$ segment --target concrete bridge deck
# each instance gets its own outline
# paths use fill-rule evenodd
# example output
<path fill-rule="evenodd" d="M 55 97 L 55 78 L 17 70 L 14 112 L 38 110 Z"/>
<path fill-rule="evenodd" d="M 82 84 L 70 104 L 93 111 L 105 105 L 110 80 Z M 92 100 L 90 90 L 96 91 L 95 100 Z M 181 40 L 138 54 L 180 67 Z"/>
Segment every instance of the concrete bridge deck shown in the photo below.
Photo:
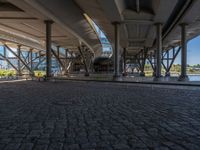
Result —
<path fill-rule="evenodd" d="M 160 150 L 200 150 L 200 88 L 186 89 L 181 88 L 173 89 L 166 86 L 150 86 L 129 84 L 111 83 L 87 82 L 73 82 L 69 81 L 63 82 L 46 82 L 25 81 L 0 84 L 1 97 L 0 100 L 0 149 L 3 150 L 131 150 L 135 149 Z"/>

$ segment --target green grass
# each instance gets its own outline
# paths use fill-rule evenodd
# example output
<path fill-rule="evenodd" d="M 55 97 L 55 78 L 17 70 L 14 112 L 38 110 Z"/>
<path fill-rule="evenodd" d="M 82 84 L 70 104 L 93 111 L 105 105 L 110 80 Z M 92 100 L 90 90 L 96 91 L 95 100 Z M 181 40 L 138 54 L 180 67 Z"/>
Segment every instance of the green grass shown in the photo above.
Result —
<path fill-rule="evenodd" d="M 40 78 L 40 77 L 44 77 L 46 74 L 46 72 L 44 71 L 37 70 L 35 71 L 34 72 L 34 76 Z"/>
<path fill-rule="evenodd" d="M 0 70 L 0 77 L 11 77 L 16 75 L 16 71 L 14 70 Z"/>

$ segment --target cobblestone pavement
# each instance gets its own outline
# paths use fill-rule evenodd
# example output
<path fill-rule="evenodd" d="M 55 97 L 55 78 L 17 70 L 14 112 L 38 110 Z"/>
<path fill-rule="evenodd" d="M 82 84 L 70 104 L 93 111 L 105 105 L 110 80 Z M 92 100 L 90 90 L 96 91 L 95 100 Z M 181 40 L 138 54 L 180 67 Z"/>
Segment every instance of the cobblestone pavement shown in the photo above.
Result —
<path fill-rule="evenodd" d="M 0 84 L 0 150 L 135 150 L 169 150 L 190 150 L 200 150 L 200 90 L 189 90 L 143 87 L 122 85 L 113 83 L 77 82 L 42 82 L 26 81 L 28 82 L 8 83 Z"/>

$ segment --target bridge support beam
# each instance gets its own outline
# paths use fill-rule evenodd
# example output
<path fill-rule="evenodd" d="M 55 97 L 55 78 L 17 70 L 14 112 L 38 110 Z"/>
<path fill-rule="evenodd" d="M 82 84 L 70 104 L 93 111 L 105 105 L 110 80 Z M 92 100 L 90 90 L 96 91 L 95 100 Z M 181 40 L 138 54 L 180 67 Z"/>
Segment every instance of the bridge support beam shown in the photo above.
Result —
<path fill-rule="evenodd" d="M 6 63 L 11 65 L 13 68 L 14 69 L 15 69 L 17 73 L 18 71 L 17 67 L 14 66 L 16 65 L 13 65 L 11 61 L 5 56 L 0 53 L 0 57 L 1 56 L 0 58 L 2 58 L 6 61 Z"/>
<path fill-rule="evenodd" d="M 140 71 L 141 69 L 140 76 L 144 77 L 145 75 L 145 71 L 144 73 L 145 66 L 147 55 L 148 50 L 145 46 L 144 49 L 142 51 L 142 60 L 141 67 Z"/>
<path fill-rule="evenodd" d="M 67 49 L 65 49 L 65 68 L 67 68 L 68 60 L 67 61 L 69 50 Z M 64 71 L 64 75 L 68 75 L 69 73 L 67 69 Z M 64 68 L 63 67 L 63 69 L 64 69 Z"/>
<path fill-rule="evenodd" d="M 51 38 L 51 34 L 53 21 L 49 20 L 47 20 L 45 21 L 46 29 L 46 76 L 47 78 L 51 77 L 51 64 L 52 66 L 51 57 L 51 45 L 52 43 Z"/>
<path fill-rule="evenodd" d="M 169 68 L 169 50 L 166 52 L 167 56 L 167 66 L 165 67 Z M 167 69 L 165 73 L 166 78 L 167 77 L 170 77 L 170 69 Z"/>
<path fill-rule="evenodd" d="M 3 46 L 4 54 L 4 65 L 7 70 L 7 64 L 8 64 L 6 59 L 7 57 L 7 51 L 5 46 Z"/>
<path fill-rule="evenodd" d="M 56 58 L 60 60 L 58 60 L 57 60 L 59 67 L 60 72 L 62 72 L 62 68 L 63 69 L 61 65 L 60 66 L 60 61 L 61 61 L 60 58 L 60 46 L 57 46 L 57 57 L 59 58 Z"/>
<path fill-rule="evenodd" d="M 120 70 L 120 24 L 119 22 L 115 22 L 113 23 L 114 27 L 115 37 L 115 41 L 114 56 L 114 73 L 113 80 L 119 80 L 121 79 Z"/>
<path fill-rule="evenodd" d="M 126 67 L 126 48 L 124 48 L 123 51 L 123 76 L 127 76 Z"/>
<path fill-rule="evenodd" d="M 44 62 L 46 59 L 46 57 L 41 58 L 41 56 L 37 56 L 40 58 L 38 63 L 35 65 L 34 70 L 37 70 L 40 64 Z"/>
<path fill-rule="evenodd" d="M 57 55 L 59 59 L 60 57 L 60 46 L 57 46 Z"/>
<path fill-rule="evenodd" d="M 63 59 L 64 59 L 65 63 L 65 73 L 63 74 L 68 75 L 71 73 L 69 72 L 73 72 L 72 66 L 72 62 L 74 58 L 75 60 L 75 57 L 73 57 L 73 52 L 71 51 L 68 50 L 70 49 L 65 49 L 65 58 L 60 58 Z M 80 60 L 82 58 L 83 60 L 83 56 L 85 58 L 82 54 L 84 53 L 81 54 L 80 52 Z M 85 65 L 84 63 L 84 67 L 87 67 Z M 85 71 L 85 73 L 86 77 L 87 75 Z M 79 53 L 80 51 L 78 47 Z M 86 68 L 84 69 L 86 70 Z"/>
<path fill-rule="evenodd" d="M 166 72 L 165 73 L 165 77 L 170 77 L 170 71 L 174 62 L 178 55 L 180 51 L 181 47 L 180 47 L 176 49 L 173 47 L 172 52 L 173 52 L 171 58 L 169 55 L 169 50 L 167 50 L 163 56 L 162 60 L 162 64 Z M 167 63 L 164 63 L 165 62 Z"/>
<path fill-rule="evenodd" d="M 67 72 L 65 66 L 62 61 L 59 57 L 57 53 L 52 49 L 51 50 L 51 51 L 54 56 L 58 62 L 61 69 L 62 68 L 65 72 L 66 73 Z"/>
<path fill-rule="evenodd" d="M 156 78 L 160 78 L 161 76 L 161 63 L 162 49 L 162 25 L 161 23 L 157 23 L 156 26 L 156 30 L 157 38 L 156 36 L 157 42 L 156 57 Z"/>
<path fill-rule="evenodd" d="M 28 71 L 32 72 L 30 68 L 26 63 L 27 62 L 25 62 L 20 58 L 22 57 L 18 57 L 20 56 L 16 53 L 9 47 L 4 43 L 4 45 L 8 51 L 12 53 L 20 62 L 20 65 L 22 63 L 28 70 Z M 20 69 L 22 70 L 21 67 Z M 20 52 L 20 54 L 21 54 L 21 53 Z"/>
<path fill-rule="evenodd" d="M 17 75 L 20 76 L 22 75 L 21 68 L 21 63 L 19 59 L 17 61 L 17 66 L 18 70 Z M 21 45 L 18 45 L 17 50 L 17 55 L 20 59 L 21 55 Z"/>
<path fill-rule="evenodd" d="M 149 56 L 148 54 L 147 60 L 149 61 L 149 62 L 152 68 L 153 72 L 152 76 L 155 77 L 156 75 L 156 70 L 155 57 L 153 53 L 151 51 Z"/>
<path fill-rule="evenodd" d="M 185 81 L 189 80 L 187 74 L 187 45 L 186 32 L 186 28 L 187 24 L 185 23 L 184 23 L 180 25 L 181 29 L 181 74 L 179 78 L 179 81 Z"/>
<path fill-rule="evenodd" d="M 41 60 L 41 51 L 37 52 L 39 53 L 39 63 Z"/>
<path fill-rule="evenodd" d="M 30 55 L 29 59 L 31 60 L 29 60 L 30 64 L 30 68 L 32 72 L 33 70 L 33 51 L 34 50 L 30 49 Z"/>
<path fill-rule="evenodd" d="M 89 65 L 87 63 L 86 59 L 89 59 L 86 54 L 87 48 L 86 50 L 84 46 L 79 46 L 78 48 L 83 61 L 83 62 L 85 69 L 85 75 L 86 77 L 90 76 L 89 71 Z"/>

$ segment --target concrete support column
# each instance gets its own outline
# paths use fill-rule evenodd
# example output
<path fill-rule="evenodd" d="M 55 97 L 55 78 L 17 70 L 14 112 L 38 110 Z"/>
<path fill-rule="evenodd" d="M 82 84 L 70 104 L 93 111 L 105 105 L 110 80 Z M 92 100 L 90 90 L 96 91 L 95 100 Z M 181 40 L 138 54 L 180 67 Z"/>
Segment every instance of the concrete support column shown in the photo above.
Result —
<path fill-rule="evenodd" d="M 3 46 L 4 54 L 5 59 L 4 60 L 4 66 L 7 70 L 7 63 L 6 59 L 7 55 L 7 51 L 5 46 Z"/>
<path fill-rule="evenodd" d="M 30 49 L 30 55 L 29 59 L 30 63 L 30 68 L 32 72 L 33 70 L 33 60 L 32 62 L 33 58 L 33 51 L 34 50 Z"/>
<path fill-rule="evenodd" d="M 38 53 L 35 52 L 35 58 L 39 57 L 38 56 Z"/>
<path fill-rule="evenodd" d="M 115 37 L 115 41 L 114 56 L 114 74 L 113 79 L 116 80 L 120 80 L 121 76 L 120 78 L 120 65 L 119 67 L 120 63 L 120 24 L 119 22 L 115 22 L 113 23 L 114 27 Z"/>
<path fill-rule="evenodd" d="M 3 50 L 4 56 L 6 58 L 7 57 L 6 48 L 7 47 L 3 46 Z M 7 59 L 3 59 L 5 60 Z"/>
<path fill-rule="evenodd" d="M 67 61 L 68 55 L 68 49 L 65 49 L 65 55 Z"/>
<path fill-rule="evenodd" d="M 186 27 L 187 25 L 188 24 L 184 23 L 180 25 L 181 29 L 181 51 L 182 49 L 181 54 L 181 74 L 179 78 L 179 81 L 186 81 L 188 80 L 187 71 L 187 46 L 186 31 Z"/>
<path fill-rule="evenodd" d="M 46 27 L 46 76 L 47 78 L 51 77 L 51 64 L 52 66 L 51 57 L 51 46 L 52 42 L 51 39 L 52 25 L 53 21 L 49 20 L 47 20 L 45 21 Z"/>
<path fill-rule="evenodd" d="M 57 53 L 59 60 L 60 58 L 60 46 L 57 46 Z"/>
<path fill-rule="evenodd" d="M 140 76 L 144 77 L 145 75 L 144 69 L 146 61 L 146 48 L 144 46 L 144 49 L 142 51 L 142 62 L 141 66 L 142 64 L 141 69 Z"/>
<path fill-rule="evenodd" d="M 156 38 L 157 42 L 155 43 L 157 43 L 156 56 L 156 78 L 160 78 L 161 76 L 161 63 L 162 49 L 162 25 L 161 23 L 157 23 L 156 26 Z"/>
<path fill-rule="evenodd" d="M 39 62 L 41 62 L 41 51 L 39 51 Z"/>
<path fill-rule="evenodd" d="M 86 48 L 83 46 L 79 46 L 81 47 L 78 47 L 80 53 L 82 57 L 85 70 L 85 76 L 89 77 L 87 76 L 91 75 L 89 73 L 89 67 L 87 62 L 88 56 L 87 58 L 87 53 L 88 49 L 84 49 Z"/>
<path fill-rule="evenodd" d="M 126 67 L 126 48 L 124 48 L 123 53 L 123 76 L 127 76 Z"/>
<path fill-rule="evenodd" d="M 169 69 L 170 71 L 169 60 L 169 50 L 165 53 L 167 53 L 167 70 L 165 74 L 166 77 L 170 77 L 170 73 Z"/>
<path fill-rule="evenodd" d="M 57 46 L 57 54 L 58 60 L 57 60 L 59 69 L 62 73 L 62 69 L 63 69 L 59 62 L 60 58 L 60 46 Z"/>
<path fill-rule="evenodd" d="M 65 49 L 65 68 L 62 68 L 63 72 L 64 70 L 64 75 L 69 75 L 69 73 L 67 69 L 68 61 L 68 56 L 69 50 L 67 49 Z"/>
<path fill-rule="evenodd" d="M 17 66 L 18 70 L 17 75 L 20 76 L 22 75 L 21 70 L 21 63 L 19 58 L 17 61 Z M 17 51 L 17 55 L 20 59 L 21 55 L 21 45 L 18 45 Z"/>

